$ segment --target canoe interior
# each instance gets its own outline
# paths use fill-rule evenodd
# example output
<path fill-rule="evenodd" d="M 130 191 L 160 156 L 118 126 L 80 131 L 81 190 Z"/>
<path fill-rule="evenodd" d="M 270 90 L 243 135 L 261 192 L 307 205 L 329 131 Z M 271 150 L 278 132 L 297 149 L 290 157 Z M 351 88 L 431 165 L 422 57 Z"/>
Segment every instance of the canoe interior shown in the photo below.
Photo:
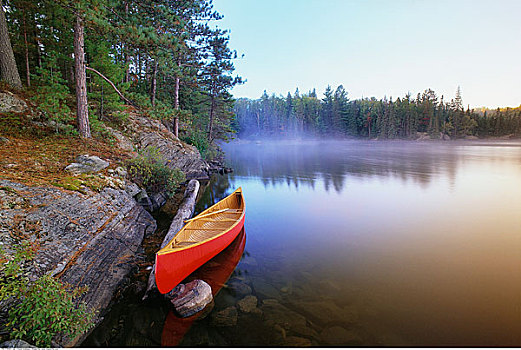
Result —
<path fill-rule="evenodd" d="M 186 248 L 209 240 L 227 231 L 240 220 L 241 216 L 244 211 L 244 202 L 241 189 L 239 188 L 229 196 L 220 201 L 199 214 L 186 224 L 172 240 L 162 249 L 157 254 L 162 254 Z"/>

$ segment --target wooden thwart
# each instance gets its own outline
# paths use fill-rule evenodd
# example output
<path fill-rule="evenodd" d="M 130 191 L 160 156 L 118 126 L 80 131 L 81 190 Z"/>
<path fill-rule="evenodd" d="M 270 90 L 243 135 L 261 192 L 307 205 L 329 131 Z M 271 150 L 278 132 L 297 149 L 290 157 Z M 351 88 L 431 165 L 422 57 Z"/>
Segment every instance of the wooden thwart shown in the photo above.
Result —
<path fill-rule="evenodd" d="M 197 216 L 191 219 L 185 220 L 185 224 L 186 223 L 213 215 L 226 212 L 227 213 L 240 213 L 243 211 L 239 209 L 234 209 L 226 208 L 216 211 L 212 212 L 202 215 Z"/>
<path fill-rule="evenodd" d="M 223 227 L 219 228 L 185 228 L 185 230 L 198 230 L 202 231 L 215 230 L 221 231 L 226 228 L 228 227 L 223 228 Z"/>

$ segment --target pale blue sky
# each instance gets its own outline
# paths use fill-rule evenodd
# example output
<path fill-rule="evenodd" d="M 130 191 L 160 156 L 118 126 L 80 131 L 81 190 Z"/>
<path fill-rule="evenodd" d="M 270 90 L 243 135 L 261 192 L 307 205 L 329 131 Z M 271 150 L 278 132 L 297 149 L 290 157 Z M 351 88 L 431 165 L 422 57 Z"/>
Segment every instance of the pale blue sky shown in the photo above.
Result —
<path fill-rule="evenodd" d="M 259 98 L 265 89 L 270 93 L 286 95 L 289 90 L 292 94 L 298 86 L 302 93 L 315 87 L 320 97 L 329 83 L 333 88 L 342 83 L 352 99 L 366 97 L 403 97 L 409 90 L 414 96 L 429 87 L 448 100 L 454 97 L 457 86 L 461 86 L 464 104 L 473 107 L 519 106 L 521 102 L 521 0 L 503 1 L 424 1 L 412 0 L 390 1 L 302 0 L 214 0 L 214 8 L 226 17 L 218 25 L 231 30 L 230 46 L 246 56 L 235 63 L 237 73 L 247 79 L 247 83 L 231 90 L 236 97 Z"/>

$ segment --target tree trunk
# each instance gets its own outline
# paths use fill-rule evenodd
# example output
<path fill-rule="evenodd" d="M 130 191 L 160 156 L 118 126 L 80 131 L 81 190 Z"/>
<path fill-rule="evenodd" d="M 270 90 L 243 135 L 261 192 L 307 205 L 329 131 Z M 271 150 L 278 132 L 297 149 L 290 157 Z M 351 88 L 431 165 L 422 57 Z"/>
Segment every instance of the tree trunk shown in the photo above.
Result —
<path fill-rule="evenodd" d="M 100 120 L 103 120 L 103 116 L 104 110 L 103 112 L 104 102 L 104 95 L 103 84 L 101 84 L 101 93 L 100 110 Z"/>
<path fill-rule="evenodd" d="M 29 55 L 29 51 L 27 37 L 27 33 L 26 22 L 25 13 L 24 11 L 23 20 L 24 35 L 25 53 L 26 72 L 26 76 L 27 86 L 30 87 L 31 85 L 30 78 L 30 74 Z"/>
<path fill-rule="evenodd" d="M 128 45 L 126 42 L 124 45 L 125 66 L 126 67 L 125 72 L 125 81 L 123 82 L 128 83 L 130 80 L 130 74 L 129 55 Z M 125 4 L 125 10 L 126 18 L 128 19 L 129 8 L 128 1 L 126 1 Z"/>
<path fill-rule="evenodd" d="M 174 103 L 174 107 L 178 112 L 179 108 L 179 94 L 180 80 L 179 76 L 175 76 L 175 82 Z M 173 131 L 175 136 L 178 137 L 179 122 L 179 118 L 177 114 L 174 116 L 173 125 Z"/>
<path fill-rule="evenodd" d="M 139 50 L 136 50 L 136 63 L 135 74 L 139 80 L 140 78 L 141 80 L 141 64 Z"/>
<path fill-rule="evenodd" d="M 4 9 L 2 0 L 0 0 L 0 80 L 4 81 L 13 87 L 18 89 L 22 89 L 22 85 L 11 44 L 10 42 Z"/>
<path fill-rule="evenodd" d="M 42 68 L 42 60 L 40 48 L 40 42 L 38 38 L 38 34 L 35 30 L 36 51 L 37 53 L 38 67 L 41 68 Z"/>
<path fill-rule="evenodd" d="M 76 92 L 77 106 L 77 118 L 79 134 L 83 138 L 90 138 L 91 136 L 88 113 L 86 82 L 86 74 L 84 48 L 84 28 L 82 18 L 77 14 L 74 32 L 74 51 Z"/>
<path fill-rule="evenodd" d="M 208 139 L 210 143 L 212 140 L 213 124 L 215 108 L 215 98 L 213 94 L 211 97 L 211 101 L 210 118 L 209 122 Z"/>
<path fill-rule="evenodd" d="M 157 58 L 154 62 L 152 77 L 151 86 L 150 98 L 152 106 L 155 106 L 156 95 L 157 85 L 157 75 L 158 65 Z"/>

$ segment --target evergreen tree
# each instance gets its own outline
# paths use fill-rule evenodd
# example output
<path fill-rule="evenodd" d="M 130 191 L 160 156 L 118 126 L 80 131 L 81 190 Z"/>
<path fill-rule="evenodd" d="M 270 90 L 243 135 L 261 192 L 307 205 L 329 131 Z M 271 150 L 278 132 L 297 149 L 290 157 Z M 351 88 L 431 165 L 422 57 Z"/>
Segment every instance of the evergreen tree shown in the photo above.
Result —
<path fill-rule="evenodd" d="M 11 44 L 9 37 L 8 29 L 2 0 L 0 0 L 0 81 L 4 81 L 8 84 L 15 88 L 20 89 L 22 88 L 22 85 Z"/>

